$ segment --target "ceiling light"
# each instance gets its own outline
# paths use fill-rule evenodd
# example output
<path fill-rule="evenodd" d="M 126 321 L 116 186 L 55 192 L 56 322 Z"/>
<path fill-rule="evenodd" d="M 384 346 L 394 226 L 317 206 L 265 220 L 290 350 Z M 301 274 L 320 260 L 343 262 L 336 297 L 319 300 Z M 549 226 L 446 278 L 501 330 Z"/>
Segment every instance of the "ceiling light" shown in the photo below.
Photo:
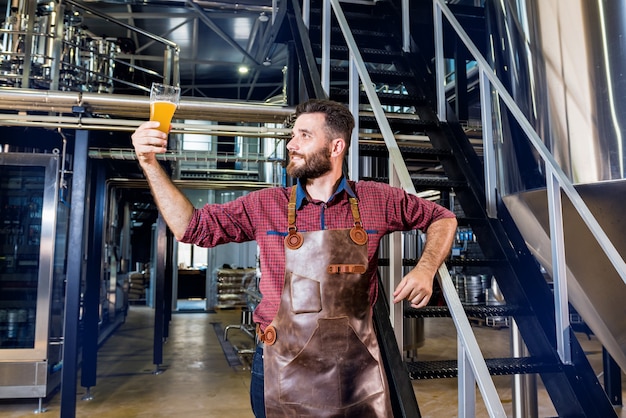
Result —
<path fill-rule="evenodd" d="M 243 65 L 241 65 L 240 67 L 239 65 L 238 72 L 241 74 L 247 74 L 249 72 L 249 68 L 247 66 Z"/>
<path fill-rule="evenodd" d="M 267 66 L 266 67 L 271 65 L 271 63 L 272 63 L 270 58 L 268 57 L 266 57 L 263 62 L 263 66 Z"/>
<path fill-rule="evenodd" d="M 270 19 L 269 18 L 265 12 L 261 12 L 258 18 L 260 22 L 266 22 Z"/>

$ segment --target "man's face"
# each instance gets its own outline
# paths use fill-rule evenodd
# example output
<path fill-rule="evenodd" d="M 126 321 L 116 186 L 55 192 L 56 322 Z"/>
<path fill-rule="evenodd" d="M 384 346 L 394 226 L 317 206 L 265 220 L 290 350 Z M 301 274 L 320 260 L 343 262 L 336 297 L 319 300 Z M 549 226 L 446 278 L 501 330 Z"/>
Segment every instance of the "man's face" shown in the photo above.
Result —
<path fill-rule="evenodd" d="M 289 163 L 287 167 L 287 172 L 291 177 L 313 179 L 321 176 L 331 170 L 331 158 L 330 141 L 327 139 L 325 127 L 325 116 L 321 113 L 313 113 L 311 114 L 303 114 L 298 117 L 292 130 L 292 137 L 287 146 L 289 153 Z"/>

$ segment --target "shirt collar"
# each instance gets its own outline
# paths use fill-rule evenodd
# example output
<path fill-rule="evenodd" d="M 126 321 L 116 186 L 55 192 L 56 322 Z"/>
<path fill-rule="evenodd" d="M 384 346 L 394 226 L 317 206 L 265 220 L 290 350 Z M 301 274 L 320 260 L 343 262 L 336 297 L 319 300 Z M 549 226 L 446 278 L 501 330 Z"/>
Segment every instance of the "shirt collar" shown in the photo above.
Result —
<path fill-rule="evenodd" d="M 351 197 L 357 198 L 344 175 L 342 177 L 337 188 L 334 194 L 330 197 L 329 202 L 333 200 L 339 194 L 344 191 Z M 296 195 L 296 208 L 299 210 L 307 199 L 306 193 L 299 179 L 298 178 L 296 188 L 297 186 Z"/>

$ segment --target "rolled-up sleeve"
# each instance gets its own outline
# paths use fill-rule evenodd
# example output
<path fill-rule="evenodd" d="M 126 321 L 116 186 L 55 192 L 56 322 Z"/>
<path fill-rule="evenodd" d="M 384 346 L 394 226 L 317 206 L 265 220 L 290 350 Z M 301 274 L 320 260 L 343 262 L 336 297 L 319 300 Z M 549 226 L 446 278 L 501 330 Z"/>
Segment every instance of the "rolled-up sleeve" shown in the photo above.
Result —
<path fill-rule="evenodd" d="M 416 229 L 426 231 L 432 223 L 445 218 L 455 218 L 455 213 L 436 203 L 408 193 L 402 189 L 394 187 L 381 183 L 365 181 L 357 182 L 356 191 L 362 203 L 359 206 L 366 230 L 369 226 L 381 234 L 399 231 L 406 231 Z"/>
<path fill-rule="evenodd" d="M 190 222 L 183 237 L 180 241 L 186 243 L 191 243 L 203 247 L 213 247 L 222 244 L 232 242 L 244 242 L 254 240 L 254 233 L 253 222 L 250 215 L 253 211 L 253 206 L 248 202 L 247 195 L 230 202 L 223 204 L 208 204 L 201 208 L 195 209 Z"/>

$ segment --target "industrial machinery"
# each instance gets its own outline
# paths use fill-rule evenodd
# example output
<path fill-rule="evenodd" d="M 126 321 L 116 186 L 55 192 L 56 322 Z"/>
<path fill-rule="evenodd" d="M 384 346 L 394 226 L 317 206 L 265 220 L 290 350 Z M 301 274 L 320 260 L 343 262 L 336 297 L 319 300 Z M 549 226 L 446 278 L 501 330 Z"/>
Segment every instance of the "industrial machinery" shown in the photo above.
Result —
<path fill-rule="evenodd" d="M 116 65 L 122 62 L 115 59 L 121 51 L 120 45 L 129 45 L 123 40 L 93 35 L 83 24 L 83 11 L 72 6 L 64 7 L 52 1 L 44 1 L 34 2 L 13 0 L 8 3 L 6 14 L 0 33 L 0 85 L 10 87 L 113 93 Z"/>

